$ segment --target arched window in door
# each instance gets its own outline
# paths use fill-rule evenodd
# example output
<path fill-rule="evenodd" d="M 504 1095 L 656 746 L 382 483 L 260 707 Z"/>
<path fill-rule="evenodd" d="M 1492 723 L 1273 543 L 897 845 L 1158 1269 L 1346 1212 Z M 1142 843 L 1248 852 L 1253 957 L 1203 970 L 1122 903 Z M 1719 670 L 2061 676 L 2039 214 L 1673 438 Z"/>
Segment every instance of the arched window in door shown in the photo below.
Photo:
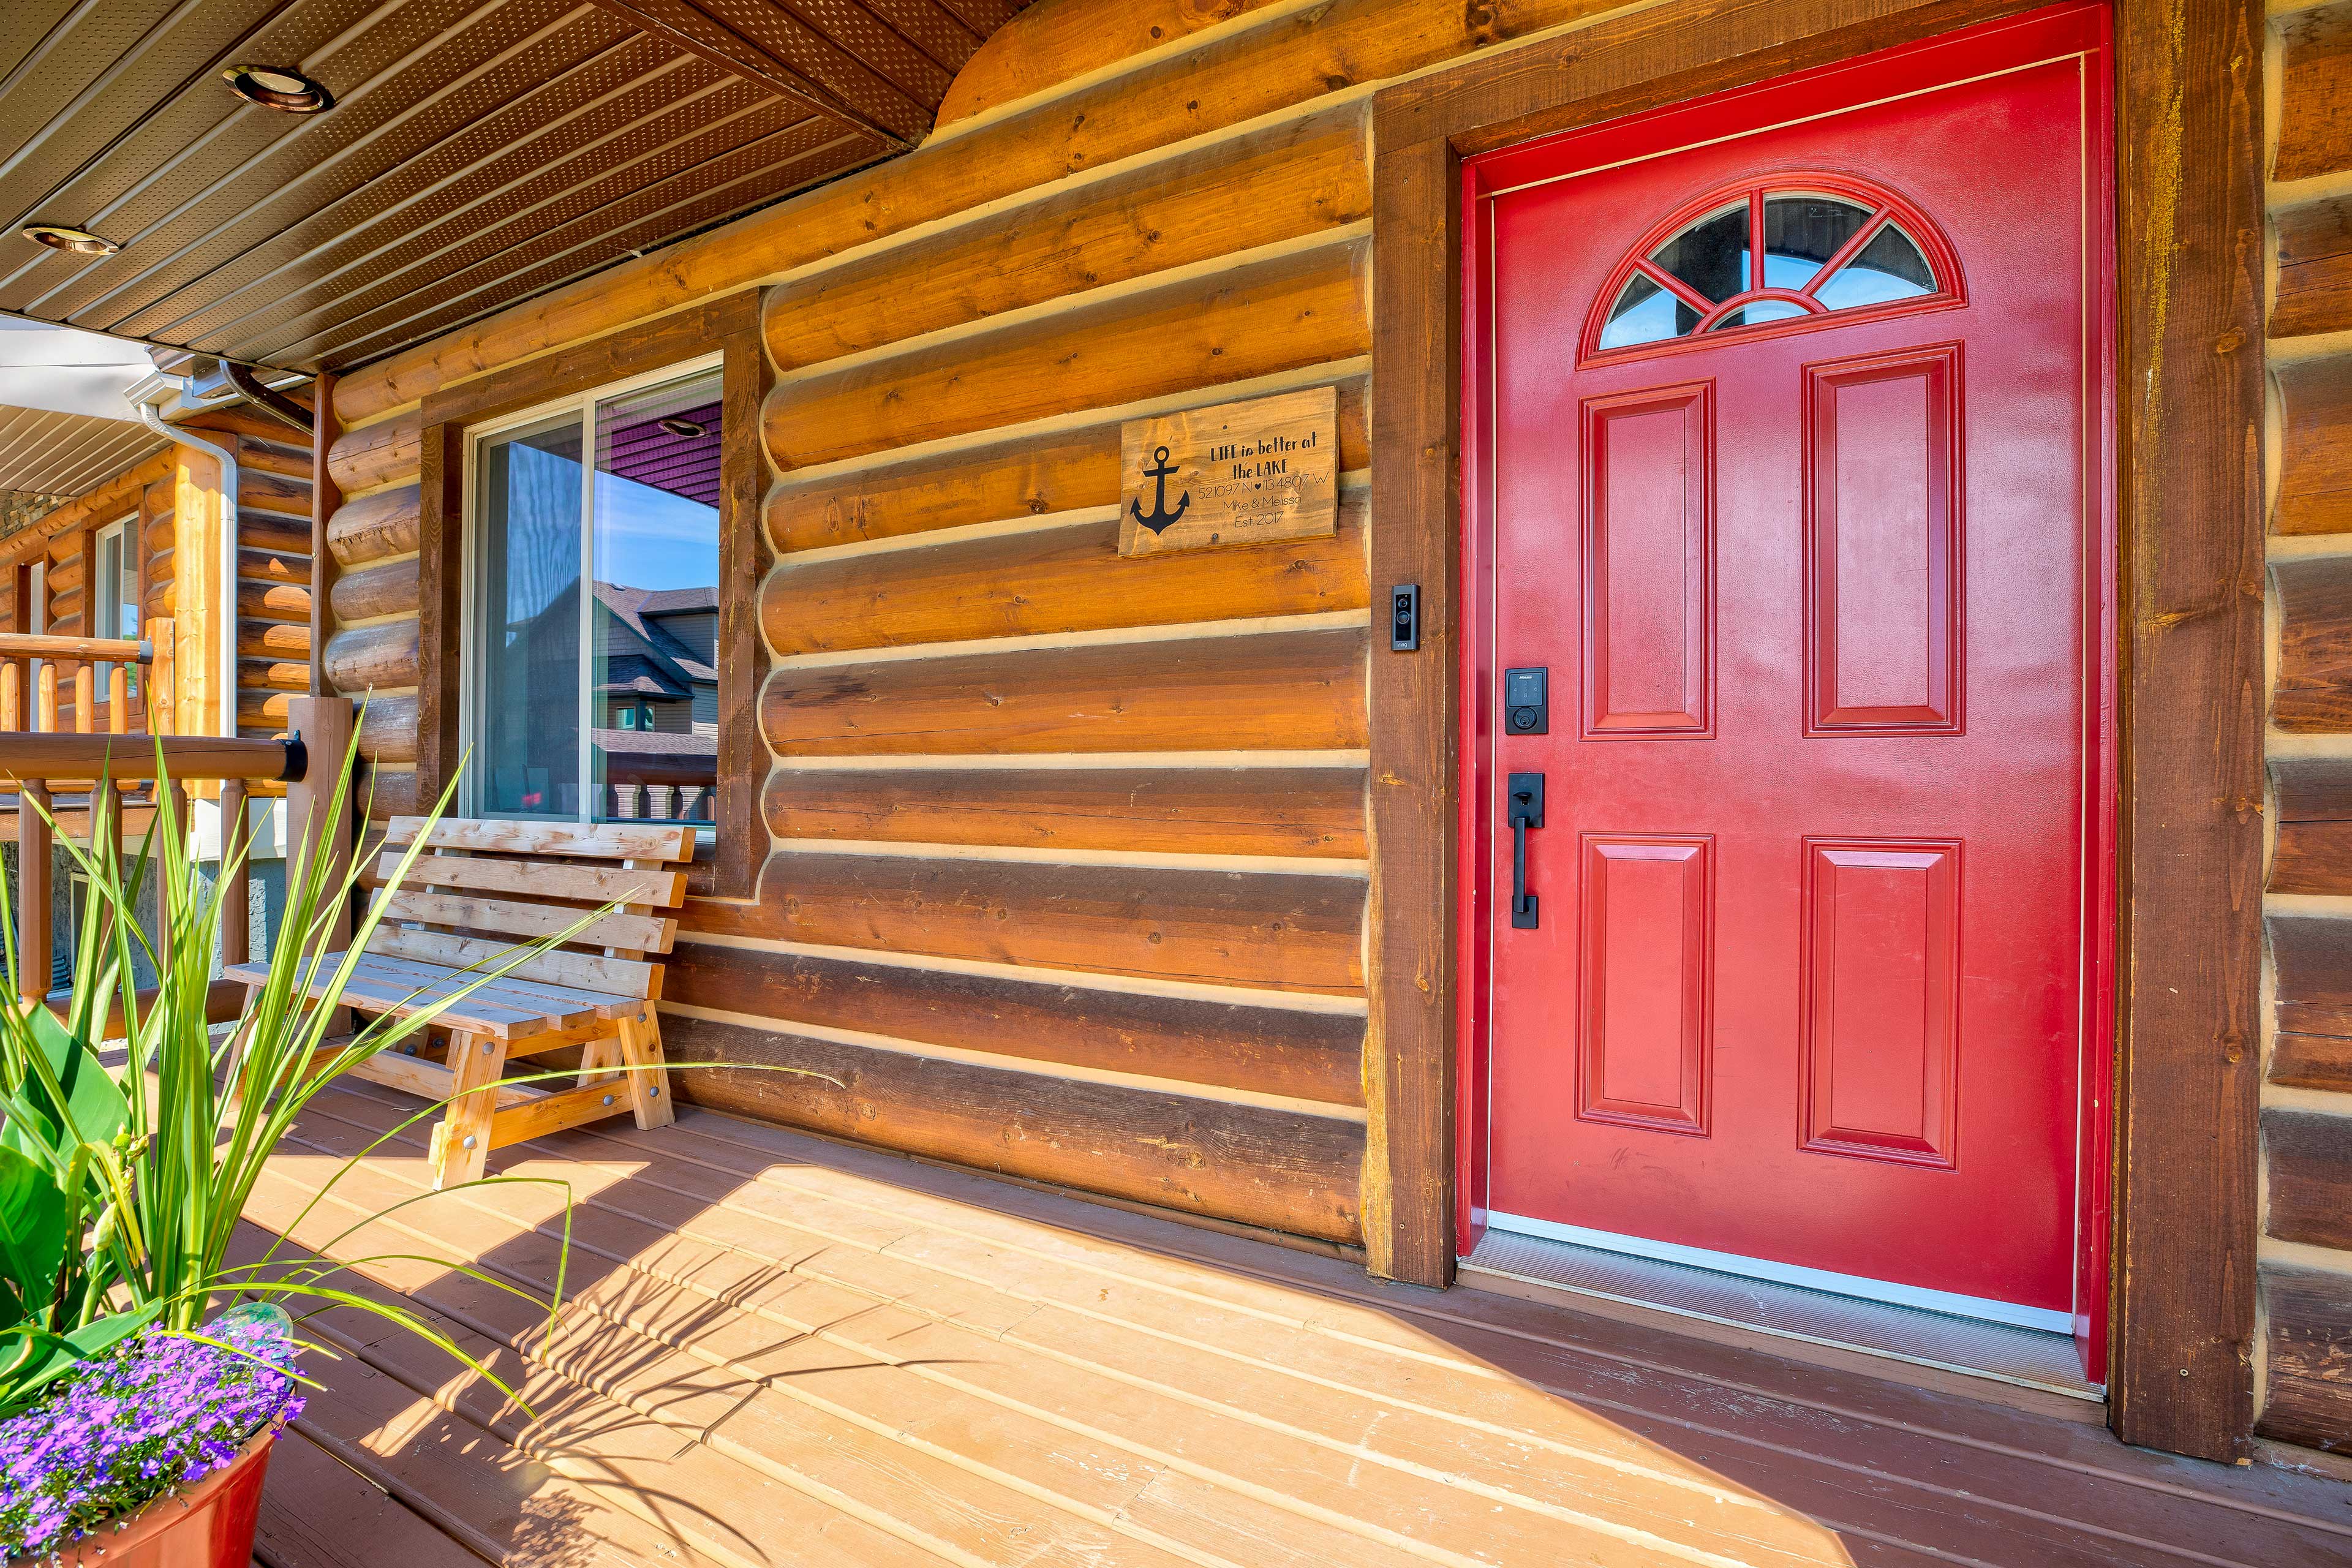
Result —
<path fill-rule="evenodd" d="M 1603 354 L 1778 325 L 1790 329 L 1958 301 L 1962 296 L 1958 261 L 1942 235 L 1927 216 L 1889 192 L 1847 177 L 1794 174 L 1773 181 L 1718 190 L 1687 205 L 1654 229 L 1612 274 L 1586 333 L 1586 353 Z"/>

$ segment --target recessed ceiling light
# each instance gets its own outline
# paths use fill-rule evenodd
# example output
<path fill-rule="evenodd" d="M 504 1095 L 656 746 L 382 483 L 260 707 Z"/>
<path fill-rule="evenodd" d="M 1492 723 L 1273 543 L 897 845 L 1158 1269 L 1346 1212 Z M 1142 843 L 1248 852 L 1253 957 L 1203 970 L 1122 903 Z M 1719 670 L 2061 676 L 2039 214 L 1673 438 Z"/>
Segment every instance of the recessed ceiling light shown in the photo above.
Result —
<path fill-rule="evenodd" d="M 52 248 L 76 254 L 102 257 L 115 255 L 121 248 L 119 245 L 85 230 L 55 225 L 37 224 L 26 226 L 21 231 L 25 237 Z"/>
<path fill-rule="evenodd" d="M 656 421 L 660 427 L 674 436 L 689 439 L 701 437 L 708 433 L 708 427 L 701 424 L 680 417 L 667 417 Z"/>
<path fill-rule="evenodd" d="M 231 66 L 221 74 L 233 92 L 257 105 L 291 113 L 315 113 L 333 107 L 333 98 L 325 87 L 292 68 L 247 63 Z"/>

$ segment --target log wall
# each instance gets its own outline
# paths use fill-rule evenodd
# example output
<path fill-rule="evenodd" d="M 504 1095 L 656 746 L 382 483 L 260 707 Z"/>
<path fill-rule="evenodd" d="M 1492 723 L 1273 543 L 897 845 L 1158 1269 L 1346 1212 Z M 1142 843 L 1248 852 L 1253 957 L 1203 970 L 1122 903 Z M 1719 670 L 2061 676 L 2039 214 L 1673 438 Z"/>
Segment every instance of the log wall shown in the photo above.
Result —
<path fill-rule="evenodd" d="M 310 689 L 312 454 L 306 434 L 247 406 L 239 405 L 197 416 L 182 422 L 203 432 L 205 439 L 232 450 L 237 460 L 236 609 L 229 632 L 236 640 L 236 724 L 239 736 L 268 738 L 286 732 L 289 700 Z M 263 782 L 251 786 L 255 795 L 283 794 L 284 785 Z"/>
<path fill-rule="evenodd" d="M 324 664 L 338 690 L 378 694 L 364 733 L 383 812 L 414 798 L 415 692 L 436 651 L 418 649 L 423 400 L 737 289 L 763 288 L 761 330 L 778 377 L 758 424 L 772 477 L 762 523 L 775 559 L 755 599 L 772 671 L 751 698 L 773 764 L 761 795 L 765 867 L 753 900 L 692 901 L 663 1002 L 673 1056 L 803 1066 L 826 1077 L 688 1071 L 685 1089 L 708 1102 L 910 1151 L 1349 1246 L 1362 1241 L 1365 1094 L 1370 339 L 1369 107 L 1381 83 L 1501 42 L 1603 15 L 1598 0 L 1514 0 L 1469 11 L 1433 0 L 1344 0 L 1315 9 L 1246 0 L 1044 0 L 973 58 L 931 142 L 904 158 L 344 376 L 329 472 L 346 498 L 327 529 L 337 566 Z M 1342 525 L 1333 539 L 1123 562 L 1117 557 L 1119 423 L 1142 415 L 1322 384 L 1339 389 Z"/>
<path fill-rule="evenodd" d="M 2270 574 L 2275 639 L 2269 752 L 2272 847 L 2265 912 L 2274 994 L 2262 1117 L 2267 1199 L 2259 1267 L 2265 1340 L 2258 1430 L 2273 1439 L 2352 1452 L 2352 1224 L 2346 1221 L 2352 1193 L 2352 3 L 2338 0 L 2272 16 L 2271 238 L 2274 255 L 2268 349 L 2271 372 Z"/>

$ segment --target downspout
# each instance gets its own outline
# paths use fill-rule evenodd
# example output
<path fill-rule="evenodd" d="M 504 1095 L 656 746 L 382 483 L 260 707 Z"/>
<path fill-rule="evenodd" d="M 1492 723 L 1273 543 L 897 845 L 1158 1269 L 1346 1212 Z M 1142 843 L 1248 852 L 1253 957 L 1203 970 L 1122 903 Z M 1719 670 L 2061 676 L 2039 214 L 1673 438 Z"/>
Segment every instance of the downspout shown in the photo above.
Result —
<path fill-rule="evenodd" d="M 186 378 L 157 374 L 143 379 L 126 393 L 147 427 L 165 439 L 215 456 L 221 468 L 220 584 L 221 597 L 216 675 L 220 682 L 220 733 L 227 738 L 237 735 L 236 644 L 238 466 L 233 451 L 184 428 L 165 423 L 157 406 L 164 395 L 176 393 L 184 406 L 200 409 L 210 405 L 189 397 Z"/>

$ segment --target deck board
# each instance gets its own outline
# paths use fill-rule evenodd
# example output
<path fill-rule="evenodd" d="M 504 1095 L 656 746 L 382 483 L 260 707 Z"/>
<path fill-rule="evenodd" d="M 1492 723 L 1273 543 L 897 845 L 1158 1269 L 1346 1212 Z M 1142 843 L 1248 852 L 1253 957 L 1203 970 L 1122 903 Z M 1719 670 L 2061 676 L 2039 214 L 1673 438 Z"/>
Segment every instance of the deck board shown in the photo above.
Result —
<path fill-rule="evenodd" d="M 336 1508 L 387 1507 L 495 1563 L 603 1562 L 1282 1568 L 1577 1563 L 1807 1568 L 1812 1564 L 2336 1564 L 2352 1556 L 2352 1489 L 2271 1468 L 2237 1471 L 2126 1449 L 2096 1427 L 1523 1300 L 1381 1285 L 1351 1264 L 692 1110 L 652 1134 L 609 1123 L 498 1153 L 498 1183 L 431 1197 L 339 1242 L 339 1256 L 422 1254 L 480 1271 L 388 1256 L 362 1268 L 370 1290 L 399 1293 L 434 1314 L 526 1394 L 529 1415 L 436 1351 L 337 1313 L 322 1328 L 351 1357 L 329 1367 L 303 1432 L 389 1498 L 343 1497 Z M 247 1218 L 263 1231 L 289 1226 L 331 1171 L 415 1109 L 391 1089 L 344 1083 L 313 1102 L 257 1192 Z M 368 1155 L 294 1233 L 307 1246 L 429 1186 L 420 1124 Z M 569 1217 L 568 1308 L 553 1332 L 517 1290 L 551 1288 Z M 357 1562 L 290 1556 L 272 1568 L 358 1568 Z M 579 1539 L 547 1555 L 551 1516 Z"/>

